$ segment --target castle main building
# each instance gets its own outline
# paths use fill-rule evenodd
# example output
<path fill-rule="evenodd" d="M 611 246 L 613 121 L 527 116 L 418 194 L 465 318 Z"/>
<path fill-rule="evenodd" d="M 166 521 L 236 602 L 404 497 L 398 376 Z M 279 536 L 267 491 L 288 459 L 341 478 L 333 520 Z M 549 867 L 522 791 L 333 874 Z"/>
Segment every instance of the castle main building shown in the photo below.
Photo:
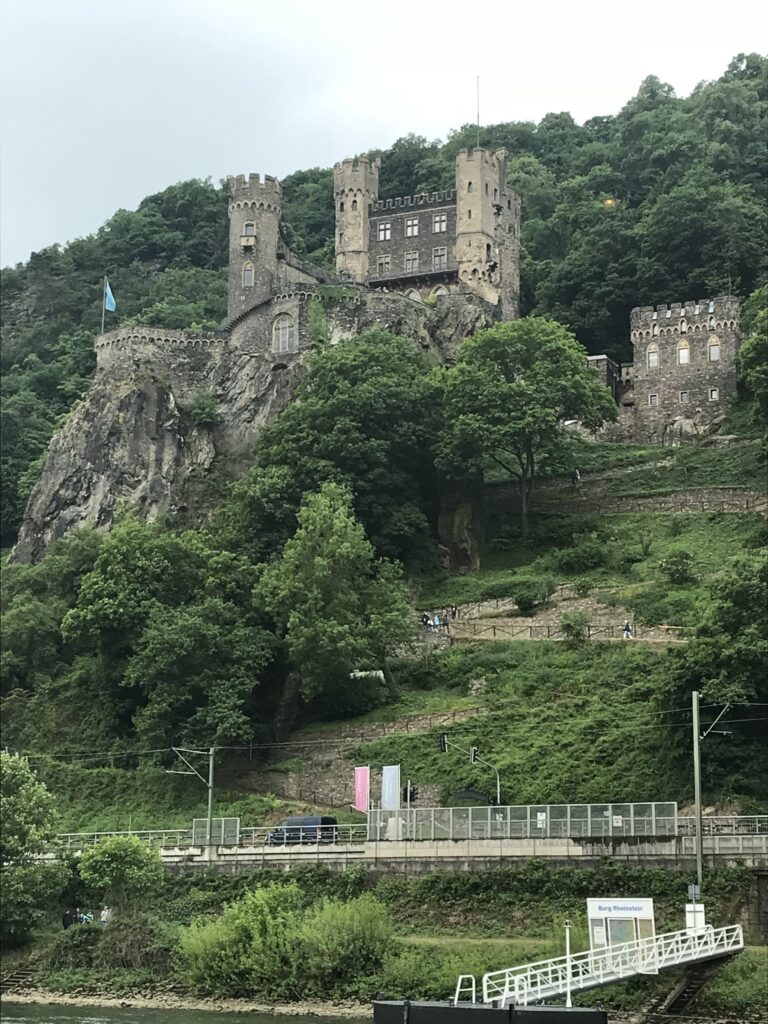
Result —
<path fill-rule="evenodd" d="M 345 160 L 334 166 L 334 195 L 336 211 L 336 267 L 339 277 L 372 287 L 401 292 L 417 301 L 461 291 L 475 293 L 497 309 L 501 320 L 516 319 L 519 309 L 520 245 L 520 198 L 506 183 L 507 154 L 503 149 L 492 153 L 480 148 L 460 151 L 456 159 L 455 190 L 402 198 L 382 200 L 378 197 L 380 161 L 362 158 Z"/>

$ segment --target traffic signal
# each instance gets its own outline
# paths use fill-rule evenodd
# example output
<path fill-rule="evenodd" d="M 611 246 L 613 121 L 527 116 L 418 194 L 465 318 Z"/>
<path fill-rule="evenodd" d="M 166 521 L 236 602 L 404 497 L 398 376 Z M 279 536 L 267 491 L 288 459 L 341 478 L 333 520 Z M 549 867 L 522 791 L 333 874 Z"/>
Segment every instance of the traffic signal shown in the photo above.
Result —
<path fill-rule="evenodd" d="M 440 753 L 446 753 L 448 748 L 448 743 L 447 734 L 444 733 L 440 735 Z"/>
<path fill-rule="evenodd" d="M 410 786 L 410 800 L 409 797 L 409 788 L 407 784 L 402 787 L 402 804 L 413 804 L 416 800 L 418 796 L 418 788 L 412 784 Z"/>
<path fill-rule="evenodd" d="M 470 763 L 477 763 L 478 755 L 478 750 L 477 746 L 470 746 Z"/>

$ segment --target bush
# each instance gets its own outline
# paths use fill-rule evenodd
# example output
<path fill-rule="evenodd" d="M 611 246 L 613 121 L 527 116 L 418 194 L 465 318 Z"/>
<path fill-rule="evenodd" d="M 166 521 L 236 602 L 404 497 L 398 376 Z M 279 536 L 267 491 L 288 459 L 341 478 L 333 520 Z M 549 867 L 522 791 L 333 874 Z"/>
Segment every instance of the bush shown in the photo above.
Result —
<path fill-rule="evenodd" d="M 582 598 L 589 596 L 592 589 L 592 585 L 590 581 L 586 579 L 579 579 L 573 582 L 574 590 L 577 597 Z"/>
<path fill-rule="evenodd" d="M 518 576 L 513 580 L 510 589 L 511 595 L 514 599 L 521 614 L 526 615 L 532 614 L 535 608 L 545 603 L 555 590 L 555 580 L 549 576 L 534 577 Z"/>
<path fill-rule="evenodd" d="M 631 606 L 637 619 L 646 624 L 653 626 L 665 624 L 669 625 L 692 626 L 697 624 L 699 618 L 700 600 L 701 595 L 694 591 L 682 589 L 669 590 L 655 586 L 635 594 L 631 601 Z"/>
<path fill-rule="evenodd" d="M 90 924 L 72 926 L 58 934 L 47 953 L 45 966 L 50 969 L 75 968 L 89 968 L 95 965 L 99 947 L 103 937 L 102 925 Z"/>
<path fill-rule="evenodd" d="M 157 917 L 143 914 L 131 918 L 114 919 L 102 930 L 102 937 L 95 949 L 94 965 L 98 967 L 135 970 L 144 969 L 152 970 L 156 974 L 167 973 L 178 936 L 178 929 Z"/>
<path fill-rule="evenodd" d="M 150 848 L 136 836 L 110 836 L 101 839 L 97 844 L 84 852 L 79 865 L 79 873 L 82 880 L 111 906 L 123 910 L 128 906 L 146 898 L 161 888 L 164 878 L 164 871 L 159 852 Z"/>
<path fill-rule="evenodd" d="M 579 643 L 589 640 L 589 618 L 584 612 L 572 612 L 562 616 L 560 620 L 560 630 L 565 640 L 571 643 Z"/>
<path fill-rule="evenodd" d="M 189 417 L 196 427 L 213 428 L 221 422 L 221 414 L 215 392 L 209 389 L 200 389 L 194 396 L 188 410 Z"/>
<path fill-rule="evenodd" d="M 562 572 L 570 574 L 585 572 L 599 567 L 605 564 L 607 557 L 607 549 L 605 543 L 596 537 L 591 537 L 581 540 L 575 547 L 557 551 L 555 555 L 555 563 Z"/>
<path fill-rule="evenodd" d="M 371 894 L 365 894 L 345 904 L 328 899 L 307 913 L 300 934 L 301 949 L 297 950 L 301 972 L 308 980 L 304 995 L 325 996 L 332 992 L 347 995 L 357 980 L 380 970 L 386 956 L 394 947 L 392 922 L 385 907 Z"/>
<path fill-rule="evenodd" d="M 671 552 L 660 564 L 660 570 L 664 578 L 673 585 L 682 585 L 694 581 L 695 577 L 692 570 L 693 564 L 693 556 L 687 551 L 681 549 Z"/>

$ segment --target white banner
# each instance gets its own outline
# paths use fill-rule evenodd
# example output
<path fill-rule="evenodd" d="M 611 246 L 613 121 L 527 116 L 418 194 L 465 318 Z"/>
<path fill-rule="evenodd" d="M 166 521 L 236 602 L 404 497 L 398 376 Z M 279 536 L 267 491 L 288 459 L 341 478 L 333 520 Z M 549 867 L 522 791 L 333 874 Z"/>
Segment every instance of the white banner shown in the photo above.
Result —
<path fill-rule="evenodd" d="M 400 804 L 401 789 L 400 784 L 400 765 L 383 766 L 382 773 L 381 796 L 381 808 L 387 810 L 400 810 Z"/>

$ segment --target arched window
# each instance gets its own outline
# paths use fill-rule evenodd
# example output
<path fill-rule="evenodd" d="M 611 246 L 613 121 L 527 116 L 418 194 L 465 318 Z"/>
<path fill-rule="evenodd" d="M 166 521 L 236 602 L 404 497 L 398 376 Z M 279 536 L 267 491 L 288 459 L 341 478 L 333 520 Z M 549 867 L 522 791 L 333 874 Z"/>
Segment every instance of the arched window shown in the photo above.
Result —
<path fill-rule="evenodd" d="M 473 185 L 472 181 L 469 181 L 467 185 L 467 192 L 472 194 L 473 190 Z"/>
<path fill-rule="evenodd" d="M 654 337 L 655 337 L 659 336 L 659 327 L 657 323 L 654 323 L 652 329 L 652 333 Z"/>
<path fill-rule="evenodd" d="M 421 299 L 420 293 L 415 289 L 410 289 L 405 292 L 406 297 L 415 301 L 420 301 Z"/>
<path fill-rule="evenodd" d="M 720 361 L 720 343 L 718 337 L 713 337 L 709 339 L 708 346 L 708 360 L 711 362 Z"/>
<path fill-rule="evenodd" d="M 486 243 L 486 261 L 489 262 L 492 260 L 492 247 L 490 243 Z"/>
<path fill-rule="evenodd" d="M 659 367 L 659 349 L 657 343 L 652 343 L 647 348 L 647 365 L 649 369 L 654 369 Z"/>
<path fill-rule="evenodd" d="M 344 202 L 342 200 L 339 204 L 339 212 L 344 212 L 345 206 Z"/>
<path fill-rule="evenodd" d="M 488 195 L 489 193 L 489 186 L 487 182 L 485 184 L 485 194 Z"/>
<path fill-rule="evenodd" d="M 431 295 L 436 298 L 442 296 L 448 295 L 448 290 L 444 286 L 440 285 L 433 289 Z"/>
<path fill-rule="evenodd" d="M 254 284 L 255 272 L 253 262 L 248 261 L 243 265 L 242 274 L 242 283 L 244 287 L 252 287 Z"/>
<path fill-rule="evenodd" d="M 356 199 L 352 199 L 351 209 L 355 212 L 358 208 L 358 203 Z"/>
<path fill-rule="evenodd" d="M 679 365 L 686 365 L 690 363 L 690 347 L 687 340 L 681 340 L 677 346 L 677 360 Z"/>
<path fill-rule="evenodd" d="M 273 328 L 273 341 L 272 345 L 273 351 L 277 353 L 294 352 L 298 350 L 296 331 L 293 319 L 289 314 L 281 314 L 274 319 Z"/>
<path fill-rule="evenodd" d="M 255 236 L 255 222 L 246 222 L 243 227 L 243 234 L 251 237 Z"/>

